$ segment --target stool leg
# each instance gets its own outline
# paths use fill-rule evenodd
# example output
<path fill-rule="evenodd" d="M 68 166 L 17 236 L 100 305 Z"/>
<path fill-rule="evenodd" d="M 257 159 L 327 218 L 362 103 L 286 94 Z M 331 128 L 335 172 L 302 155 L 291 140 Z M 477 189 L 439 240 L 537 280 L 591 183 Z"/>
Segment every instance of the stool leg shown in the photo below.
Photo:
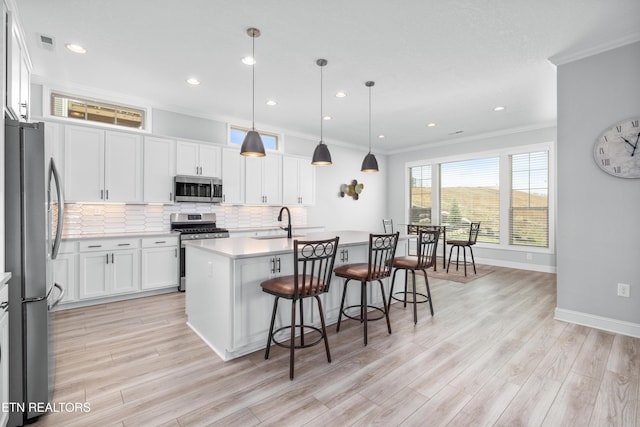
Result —
<path fill-rule="evenodd" d="M 303 299 L 301 299 L 299 300 L 300 308 L 300 318 L 301 336 L 300 338 L 301 342 L 301 346 L 304 347 L 304 324 L 303 305 Z"/>
<path fill-rule="evenodd" d="M 417 300 L 416 283 L 415 270 L 411 270 L 413 283 L 413 304 L 414 324 L 417 324 Z"/>
<path fill-rule="evenodd" d="M 475 265 L 475 262 L 472 248 L 470 245 L 469 247 L 472 259 L 472 262 L 474 270 L 474 274 L 478 274 L 477 273 Z"/>
<path fill-rule="evenodd" d="M 391 284 L 389 297 L 388 302 L 387 309 L 390 309 L 390 305 L 393 297 L 393 291 L 396 275 L 398 268 L 395 268 L 393 274 Z"/>
<path fill-rule="evenodd" d="M 467 271 L 466 264 L 467 266 L 466 257 L 466 246 L 463 246 L 463 252 L 464 268 L 465 278 L 467 275 Z"/>
<path fill-rule="evenodd" d="M 455 246 L 451 246 L 449 255 L 449 259 L 446 267 L 446 272 L 448 273 L 451 260 L 452 252 L 452 251 L 454 247 Z"/>
<path fill-rule="evenodd" d="M 434 314 L 434 313 L 431 296 L 429 284 L 426 270 L 422 270 L 424 275 L 427 293 L 427 295 L 429 302 L 430 310 L 432 317 Z"/>
<path fill-rule="evenodd" d="M 345 300 L 347 288 L 347 283 L 348 283 L 350 279 L 347 279 L 344 284 L 343 291 L 339 313 L 338 321 L 337 322 L 336 333 L 338 333 L 340 328 L 341 320 L 341 319 L 343 312 Z"/>
<path fill-rule="evenodd" d="M 327 357 L 328 362 L 331 363 L 331 357 L 330 353 L 328 340 L 327 335 L 323 310 L 321 301 L 318 295 L 315 295 L 316 300 L 318 304 L 319 313 L 322 329 L 323 337 L 325 344 L 325 346 Z"/>
<path fill-rule="evenodd" d="M 408 286 L 408 270 L 405 270 L 405 276 L 404 291 L 403 306 L 405 309 L 407 304 Z"/>
<path fill-rule="evenodd" d="M 265 359 L 269 358 L 270 347 L 272 339 L 272 335 L 274 326 L 278 303 L 279 297 L 276 296 L 274 302 L 272 315 L 269 332 L 268 336 L 268 340 L 265 353 Z"/>
<path fill-rule="evenodd" d="M 296 302 L 292 300 L 291 309 L 291 325 L 290 348 L 290 380 L 293 380 L 294 376 L 294 362 L 295 340 L 295 329 L 296 327 L 295 322 Z"/>
<path fill-rule="evenodd" d="M 386 319 L 389 334 L 391 334 L 392 333 L 391 328 L 389 314 L 387 309 L 386 311 L 386 305 L 384 289 L 383 284 L 381 280 L 378 280 L 379 284 L 380 283 L 382 299 L 383 299 L 383 308 L 385 308 L 384 312 Z"/>
<path fill-rule="evenodd" d="M 361 284 L 361 312 L 362 316 L 361 318 L 364 324 L 364 345 L 366 346 L 368 342 L 367 319 L 367 296 L 366 282 L 364 280 Z"/>

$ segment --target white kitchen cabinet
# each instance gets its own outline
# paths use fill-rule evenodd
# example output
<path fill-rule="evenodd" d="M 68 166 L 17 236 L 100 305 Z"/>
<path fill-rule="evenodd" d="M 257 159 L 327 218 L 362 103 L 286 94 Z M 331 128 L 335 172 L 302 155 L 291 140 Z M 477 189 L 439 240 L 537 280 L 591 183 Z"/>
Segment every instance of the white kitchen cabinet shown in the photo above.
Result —
<path fill-rule="evenodd" d="M 140 266 L 139 257 L 139 239 L 123 239 L 121 240 L 100 240 L 84 241 L 80 243 L 79 266 L 79 299 L 102 297 L 125 293 L 132 293 L 140 289 L 139 270 Z"/>
<path fill-rule="evenodd" d="M 0 405 L 4 408 L 9 402 L 9 328 L 8 301 L 8 285 L 4 284 L 0 292 Z M 4 410 L 0 412 L 0 427 L 6 426 L 8 421 L 9 412 Z M 17 309 L 15 307 L 11 309 Z"/>
<path fill-rule="evenodd" d="M 230 148 L 222 148 L 222 173 L 223 195 L 222 203 L 229 204 L 242 204 L 244 201 L 244 188 L 243 184 L 244 176 L 244 157 L 239 154 L 239 150 Z"/>
<path fill-rule="evenodd" d="M 29 102 L 30 98 L 30 92 L 31 64 L 22 31 L 16 22 L 14 12 L 9 11 L 7 14 L 7 38 L 6 45 L 7 49 L 6 56 L 7 61 L 6 66 L 7 75 L 6 76 L 7 82 L 6 105 L 8 110 L 15 120 L 28 121 L 30 108 Z"/>
<path fill-rule="evenodd" d="M 255 205 L 282 205 L 282 156 L 278 155 L 270 154 L 264 157 L 245 157 L 245 203 Z"/>
<path fill-rule="evenodd" d="M 179 241 L 178 237 L 158 237 L 156 238 L 146 238 L 142 239 L 141 261 L 141 290 L 171 287 L 177 287 L 179 283 Z"/>
<path fill-rule="evenodd" d="M 282 176 L 283 190 L 283 205 L 313 205 L 315 202 L 314 192 L 315 184 L 315 170 L 309 158 L 301 158 L 289 156 L 283 156 Z"/>
<path fill-rule="evenodd" d="M 175 157 L 175 141 L 170 139 L 165 139 L 154 137 L 144 137 L 143 198 L 145 203 L 173 203 L 173 181 L 176 174 Z"/>
<path fill-rule="evenodd" d="M 67 125 L 65 129 L 64 146 L 64 180 L 66 200 L 70 202 L 112 202 L 137 203 L 142 202 L 142 140 L 139 135 L 110 131 L 105 131 L 94 128 Z"/>
<path fill-rule="evenodd" d="M 76 248 L 76 243 L 66 241 L 61 243 L 59 251 L 56 259 L 52 261 L 52 266 L 53 282 L 58 284 L 64 288 L 65 293 L 61 303 L 75 302 L 78 298 L 77 281 L 77 260 L 78 256 Z"/>
<path fill-rule="evenodd" d="M 177 141 L 176 148 L 176 171 L 177 175 L 194 175 L 210 177 L 221 177 L 221 148 L 210 144 L 181 141 Z"/>

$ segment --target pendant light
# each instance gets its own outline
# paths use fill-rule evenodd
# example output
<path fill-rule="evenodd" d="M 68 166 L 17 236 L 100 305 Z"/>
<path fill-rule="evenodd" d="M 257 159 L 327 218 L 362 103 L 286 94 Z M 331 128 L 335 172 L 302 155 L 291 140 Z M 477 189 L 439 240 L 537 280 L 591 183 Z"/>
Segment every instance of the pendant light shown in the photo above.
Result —
<path fill-rule="evenodd" d="M 252 128 L 246 135 L 241 147 L 240 154 L 246 156 L 261 157 L 265 156 L 265 152 L 264 145 L 259 133 L 255 130 L 255 39 L 261 35 L 260 30 L 252 27 L 247 29 L 247 33 L 252 39 L 252 56 L 253 60 L 252 67 Z"/>
<path fill-rule="evenodd" d="M 361 170 L 362 172 L 371 173 L 379 172 L 378 164 L 376 158 L 371 152 L 371 88 L 375 83 L 372 81 L 368 81 L 364 84 L 369 88 L 369 152 L 365 157 L 362 163 Z"/>
<path fill-rule="evenodd" d="M 323 114 L 323 68 L 328 63 L 326 59 L 319 59 L 315 62 L 320 68 L 320 141 L 314 151 L 311 164 L 316 165 L 331 165 L 332 161 L 330 153 L 326 144 L 323 143 L 323 123 L 324 119 Z"/>

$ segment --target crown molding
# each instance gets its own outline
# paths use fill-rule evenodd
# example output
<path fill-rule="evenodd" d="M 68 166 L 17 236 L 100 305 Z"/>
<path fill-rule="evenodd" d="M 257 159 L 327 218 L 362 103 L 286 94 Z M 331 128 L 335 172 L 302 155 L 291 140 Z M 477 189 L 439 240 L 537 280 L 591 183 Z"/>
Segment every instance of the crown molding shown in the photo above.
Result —
<path fill-rule="evenodd" d="M 640 32 L 634 32 L 620 38 L 598 44 L 585 48 L 569 50 L 552 56 L 547 60 L 557 67 L 558 66 L 573 62 L 582 59 L 601 53 L 620 47 L 640 41 Z"/>

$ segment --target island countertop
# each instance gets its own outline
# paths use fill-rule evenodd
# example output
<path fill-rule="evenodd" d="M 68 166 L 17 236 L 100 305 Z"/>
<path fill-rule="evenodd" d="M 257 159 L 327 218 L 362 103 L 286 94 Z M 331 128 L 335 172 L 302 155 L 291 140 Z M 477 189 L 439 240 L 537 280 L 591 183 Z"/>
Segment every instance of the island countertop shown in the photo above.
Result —
<path fill-rule="evenodd" d="M 339 230 L 337 231 L 330 231 L 311 233 L 301 236 L 295 236 L 291 239 L 283 238 L 272 238 L 271 236 L 261 237 L 236 237 L 220 239 L 212 239 L 196 240 L 184 242 L 185 246 L 198 248 L 231 258 L 246 258 L 272 254 L 289 253 L 293 250 L 293 241 L 297 239 L 302 240 L 317 240 L 330 239 L 336 236 L 340 236 L 339 245 L 344 246 L 368 244 L 370 232 L 362 231 Z M 400 235 L 401 240 L 408 238 L 409 236 Z"/>

